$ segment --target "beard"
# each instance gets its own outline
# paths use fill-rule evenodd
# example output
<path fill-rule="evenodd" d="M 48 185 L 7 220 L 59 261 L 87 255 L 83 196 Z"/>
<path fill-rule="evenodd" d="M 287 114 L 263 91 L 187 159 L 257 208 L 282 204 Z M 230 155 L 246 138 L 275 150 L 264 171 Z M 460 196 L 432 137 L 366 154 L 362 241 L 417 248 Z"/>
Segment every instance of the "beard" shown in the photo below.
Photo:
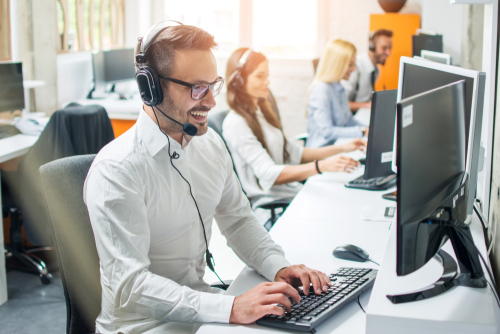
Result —
<path fill-rule="evenodd" d="M 163 101 L 161 104 L 161 110 L 166 114 L 180 123 L 184 124 L 189 122 L 189 116 L 191 112 L 198 111 L 209 111 L 212 109 L 202 105 L 195 106 L 187 111 L 183 111 L 180 107 L 176 105 L 172 98 L 169 95 L 165 94 Z M 170 133 L 183 133 L 183 126 L 174 122 L 166 117 L 162 115 L 163 116 L 160 121 L 161 127 L 165 132 Z M 204 123 L 194 122 L 191 123 L 198 129 L 196 136 L 200 136 L 205 134 L 208 130 L 207 121 L 203 122 Z"/>

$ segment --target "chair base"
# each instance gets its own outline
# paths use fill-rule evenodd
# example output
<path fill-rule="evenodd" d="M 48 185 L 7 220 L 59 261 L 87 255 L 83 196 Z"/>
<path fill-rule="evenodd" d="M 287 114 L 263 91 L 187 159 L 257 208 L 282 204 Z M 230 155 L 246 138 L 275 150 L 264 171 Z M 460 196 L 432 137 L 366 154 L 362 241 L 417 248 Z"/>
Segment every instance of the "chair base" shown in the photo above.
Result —
<path fill-rule="evenodd" d="M 50 284 L 52 281 L 52 276 L 49 271 L 45 260 L 34 254 L 39 252 L 54 251 L 54 247 L 43 247 L 24 250 L 17 250 L 9 245 L 5 245 L 5 249 L 6 267 L 9 269 L 21 271 L 33 274 L 39 275 L 42 284 Z M 48 258 L 53 257 L 56 255 L 48 256 L 48 254 L 42 258 Z"/>

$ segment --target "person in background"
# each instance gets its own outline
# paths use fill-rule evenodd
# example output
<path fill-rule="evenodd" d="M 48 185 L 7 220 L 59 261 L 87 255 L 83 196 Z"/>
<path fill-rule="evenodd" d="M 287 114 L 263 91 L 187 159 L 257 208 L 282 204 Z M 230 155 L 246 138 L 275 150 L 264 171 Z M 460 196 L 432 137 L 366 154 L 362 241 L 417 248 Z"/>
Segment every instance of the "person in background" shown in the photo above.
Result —
<path fill-rule="evenodd" d="M 393 32 L 391 30 L 381 29 L 370 34 L 369 43 L 369 52 L 358 56 L 356 60 L 356 71 L 352 73 L 347 80 L 341 80 L 341 83 L 346 90 L 351 110 L 354 112 L 361 108 L 371 108 L 371 104 L 372 94 L 374 90 L 374 85 L 379 76 L 379 72 L 378 64 L 384 65 L 391 53 Z"/>
<path fill-rule="evenodd" d="M 331 145 L 326 147 L 313 149 L 300 146 L 287 139 L 284 135 L 280 119 L 271 106 L 269 99 L 269 62 L 263 54 L 247 48 L 242 48 L 234 51 L 227 63 L 226 74 L 228 81 L 227 101 L 232 110 L 227 115 L 222 126 L 223 136 L 232 155 L 237 172 L 244 190 L 251 201 L 253 207 L 279 199 L 292 199 L 301 188 L 302 184 L 297 181 L 305 181 L 308 177 L 325 172 L 349 172 L 358 166 L 358 162 L 350 158 L 338 154 L 366 148 L 366 141 L 359 138 L 343 145 Z M 262 212 L 261 221 L 266 221 Z"/>
<path fill-rule="evenodd" d="M 351 112 L 346 92 L 340 82 L 341 79 L 348 79 L 350 75 L 355 69 L 356 49 L 354 45 L 344 40 L 338 39 L 327 43 L 324 51 L 319 61 L 317 71 L 315 75 L 314 80 L 309 89 L 309 93 L 307 107 L 307 125 L 308 137 L 306 141 L 306 147 L 311 148 L 315 148 L 322 147 L 333 144 L 338 138 L 346 138 L 361 137 L 366 135 L 367 129 L 366 125 L 356 120 Z"/>

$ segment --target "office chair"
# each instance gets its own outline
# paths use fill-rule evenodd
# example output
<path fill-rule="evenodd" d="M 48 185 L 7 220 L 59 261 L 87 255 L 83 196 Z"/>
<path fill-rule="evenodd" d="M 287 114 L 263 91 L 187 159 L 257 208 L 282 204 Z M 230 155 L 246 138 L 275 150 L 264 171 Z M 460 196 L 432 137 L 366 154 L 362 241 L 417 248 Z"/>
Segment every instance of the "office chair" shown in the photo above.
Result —
<path fill-rule="evenodd" d="M 53 242 L 49 226 L 46 207 L 43 200 L 43 193 L 38 168 L 45 163 L 61 158 L 74 155 L 95 154 L 105 145 L 115 138 L 111 123 L 104 108 L 96 105 L 82 106 L 75 104 L 70 104 L 65 108 L 54 113 L 37 141 L 25 156 L 21 158 L 17 172 L 4 173 L 9 177 L 9 187 L 13 195 L 15 205 L 8 208 L 3 205 L 3 213 L 11 216 L 11 245 L 6 245 L 7 257 L 18 261 L 9 261 L 9 263 L 16 262 L 22 264 L 22 268 L 17 265 L 9 268 L 22 270 L 40 275 L 42 283 L 48 284 L 52 281 L 45 262 L 34 254 L 42 251 L 46 254 L 53 252 L 54 247 L 39 247 L 32 249 L 27 249 L 21 240 L 22 225 L 29 242 L 35 245 L 52 246 Z"/>
<path fill-rule="evenodd" d="M 45 201 L 48 211 L 49 224 L 52 233 L 62 279 L 67 311 L 67 318 L 66 333 L 74 334 L 95 333 L 95 321 L 101 309 L 101 292 L 99 262 L 94 236 L 86 206 L 83 200 L 83 188 L 84 182 L 95 155 L 82 155 L 60 159 L 41 166 L 39 172 Z"/>
<path fill-rule="evenodd" d="M 271 216 L 269 220 L 265 222 L 264 227 L 269 231 L 276 222 L 277 220 L 286 209 L 291 201 L 289 200 L 276 200 L 271 202 L 262 204 L 256 207 L 255 209 L 259 208 L 267 210 L 270 210 Z M 231 153 L 223 136 L 222 131 L 222 126 L 223 122 L 229 111 L 221 111 L 209 116 L 207 122 L 208 126 L 212 128 L 216 132 L 217 132 L 224 142 L 232 159 Z M 279 115 L 276 103 L 274 97 L 269 90 L 269 97 L 271 105 L 274 111 Z M 233 162 L 233 169 L 238 177 L 238 175 Z M 282 209 L 279 214 L 278 209 Z"/>

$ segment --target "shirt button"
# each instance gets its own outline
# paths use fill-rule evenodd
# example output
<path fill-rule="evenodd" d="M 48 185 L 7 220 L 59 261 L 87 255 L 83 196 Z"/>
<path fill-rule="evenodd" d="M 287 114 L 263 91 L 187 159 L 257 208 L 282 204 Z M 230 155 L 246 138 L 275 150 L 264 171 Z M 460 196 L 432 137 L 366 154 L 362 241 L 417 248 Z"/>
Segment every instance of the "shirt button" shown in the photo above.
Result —
<path fill-rule="evenodd" d="M 195 220 L 192 224 L 192 227 L 195 227 L 196 226 L 196 222 Z"/>
<path fill-rule="evenodd" d="M 181 160 L 179 160 L 179 165 L 182 165 L 183 163 L 183 161 Z"/>
<path fill-rule="evenodd" d="M 192 260 L 190 263 L 191 266 L 194 266 L 194 262 Z"/>
<path fill-rule="evenodd" d="M 189 190 L 187 191 L 187 195 L 190 195 L 191 194 Z"/>

